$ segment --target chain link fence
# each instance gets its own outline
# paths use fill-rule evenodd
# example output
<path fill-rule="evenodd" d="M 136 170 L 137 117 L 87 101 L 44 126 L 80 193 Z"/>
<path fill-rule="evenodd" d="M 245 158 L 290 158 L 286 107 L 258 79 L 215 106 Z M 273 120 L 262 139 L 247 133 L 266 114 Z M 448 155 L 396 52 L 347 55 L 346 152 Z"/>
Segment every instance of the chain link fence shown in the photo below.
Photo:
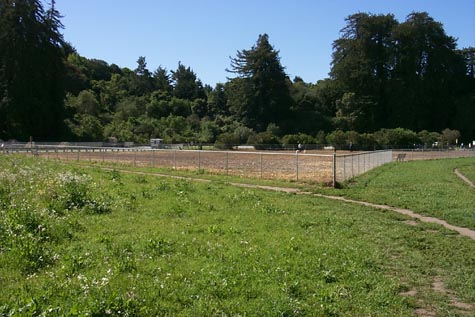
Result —
<path fill-rule="evenodd" d="M 364 152 L 348 152 L 320 151 L 326 154 L 304 152 L 284 151 L 247 151 L 231 150 L 227 151 L 209 150 L 185 150 L 178 147 L 166 149 L 152 149 L 148 147 L 113 147 L 95 146 L 91 144 L 76 146 L 57 144 L 11 144 L 1 148 L 1 153 L 22 153 L 65 161 L 109 162 L 133 166 L 170 168 L 177 170 L 205 170 L 212 173 L 267 179 L 281 179 L 322 183 L 335 186 L 337 182 L 345 181 L 391 161 L 420 160 L 463 157 L 475 157 L 475 151 L 463 150 L 391 150 Z"/>
<path fill-rule="evenodd" d="M 106 147 L 42 145 L 29 146 L 24 145 L 15 147 L 11 146 L 2 152 L 7 153 L 22 153 L 65 161 L 107 162 L 145 167 L 159 167 L 179 170 L 183 169 L 190 170 L 204 170 L 214 173 L 269 179 L 283 179 L 301 181 L 307 181 L 327 183 L 333 183 L 333 155 L 323 154 L 305 154 L 288 151 L 267 152 L 263 151 L 227 151 L 163 149 L 152 149 L 145 147 L 131 148 Z"/>
<path fill-rule="evenodd" d="M 475 150 L 471 149 L 405 149 L 399 150 L 393 150 L 393 158 L 395 161 L 399 157 L 404 156 L 404 160 L 410 161 L 415 160 L 428 160 L 435 159 L 454 158 L 471 157 L 475 157 Z"/>
<path fill-rule="evenodd" d="M 343 155 L 336 155 L 335 174 L 336 174 L 335 178 L 337 182 L 341 182 L 362 174 L 372 169 L 382 165 L 393 161 L 393 150 L 385 150 L 383 151 L 379 151 L 365 152 Z"/>

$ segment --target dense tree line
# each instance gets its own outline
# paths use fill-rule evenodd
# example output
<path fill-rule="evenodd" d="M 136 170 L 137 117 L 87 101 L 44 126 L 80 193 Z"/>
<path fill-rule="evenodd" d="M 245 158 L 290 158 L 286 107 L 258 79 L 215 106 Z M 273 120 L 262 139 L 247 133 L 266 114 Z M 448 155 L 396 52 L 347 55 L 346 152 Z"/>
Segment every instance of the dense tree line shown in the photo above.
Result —
<path fill-rule="evenodd" d="M 361 131 L 366 130 L 372 131 L 383 128 L 394 127 L 401 127 L 419 131 L 425 129 L 436 131 L 449 127 L 456 127 L 473 136 L 474 123 L 464 124 L 465 110 L 474 110 L 474 80 L 473 73 L 467 72 L 467 64 L 463 56 L 471 51 L 456 51 L 456 40 L 446 34 L 441 24 L 435 21 L 426 13 L 411 13 L 404 23 L 398 23 L 392 15 L 373 15 L 358 13 L 347 18 L 347 25 L 342 31 L 342 37 L 334 42 L 334 50 L 331 77 L 344 93 L 336 101 L 336 124 L 343 128 Z"/>
<path fill-rule="evenodd" d="M 258 144 L 299 142 L 330 143 L 379 144 L 388 135 L 395 135 L 408 144 L 431 144 L 456 130 L 461 132 L 460 138 L 467 140 L 475 139 L 475 124 L 472 119 L 475 108 L 475 48 L 457 49 L 456 40 L 446 34 L 441 23 L 435 21 L 426 13 L 411 13 L 402 24 L 391 15 L 378 15 L 359 13 L 349 16 L 339 38 L 333 43 L 333 58 L 329 78 L 310 84 L 297 77 L 291 80 L 280 61 L 279 51 L 273 47 L 267 34 L 261 34 L 252 48 L 239 50 L 230 60 L 229 79 L 213 87 L 203 84 L 191 67 L 179 62 L 175 71 L 159 67 L 155 70 L 148 69 L 145 56 L 140 56 L 133 70 L 99 60 L 82 57 L 61 35 L 61 16 L 52 3 L 46 11 L 39 0 L 0 0 L 0 138 L 50 140 L 101 141 L 113 136 L 120 140 L 147 143 L 150 138 L 159 137 L 168 142 L 193 142 L 227 144 L 250 143 Z"/>

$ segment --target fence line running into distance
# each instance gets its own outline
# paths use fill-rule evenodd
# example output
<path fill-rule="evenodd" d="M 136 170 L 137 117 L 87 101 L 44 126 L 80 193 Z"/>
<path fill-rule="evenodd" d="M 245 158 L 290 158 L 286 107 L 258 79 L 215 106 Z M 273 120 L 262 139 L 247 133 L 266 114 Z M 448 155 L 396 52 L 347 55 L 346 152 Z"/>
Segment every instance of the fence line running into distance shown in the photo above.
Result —
<path fill-rule="evenodd" d="M 54 159 L 69 161 L 111 162 L 146 167 L 160 167 L 176 169 L 203 170 L 230 175 L 234 175 L 270 179 L 283 179 L 301 181 L 310 181 L 331 184 L 351 178 L 379 165 L 389 162 L 390 153 L 383 157 L 380 153 L 388 153 L 392 151 L 385 151 L 367 152 L 363 154 L 346 155 L 328 154 L 310 154 L 289 152 L 241 151 L 174 150 L 166 149 L 132 148 L 95 147 L 83 146 L 50 146 L 46 145 L 24 146 L 3 148 L 3 153 L 24 153 Z M 347 167 L 349 160 L 353 156 L 358 157 L 353 161 L 356 165 L 352 168 Z M 359 157 L 363 157 L 362 162 Z"/>
<path fill-rule="evenodd" d="M 341 182 L 364 173 L 374 168 L 395 160 L 398 155 L 404 154 L 404 160 L 412 160 L 463 157 L 470 156 L 475 157 L 475 151 L 388 150 L 342 154 L 335 153 L 329 154 L 311 154 L 288 152 L 244 151 L 187 150 L 165 149 L 152 149 L 144 147 L 135 148 L 97 147 L 85 146 L 41 145 L 30 146 L 26 145 L 4 147 L 1 152 L 6 153 L 23 153 L 52 159 L 97 162 L 111 162 L 146 167 L 159 167 L 177 169 L 202 170 L 229 175 L 270 179 L 280 179 L 319 182 L 335 186 L 336 182 Z"/>
<path fill-rule="evenodd" d="M 399 155 L 404 154 L 404 160 L 420 160 L 465 157 L 475 157 L 475 150 L 449 150 L 445 149 L 425 150 L 420 149 L 398 150 L 389 150 L 365 152 L 357 152 L 346 154 L 309 154 L 284 151 L 224 151 L 202 150 L 152 149 L 146 147 L 130 148 L 79 146 L 18 144 L 2 148 L 1 153 L 25 153 L 54 159 L 97 162 L 110 162 L 147 167 L 160 167 L 176 169 L 202 170 L 229 175 L 249 176 L 259 178 L 297 180 L 319 182 L 333 185 L 364 173 L 374 168 L 395 160 Z"/>

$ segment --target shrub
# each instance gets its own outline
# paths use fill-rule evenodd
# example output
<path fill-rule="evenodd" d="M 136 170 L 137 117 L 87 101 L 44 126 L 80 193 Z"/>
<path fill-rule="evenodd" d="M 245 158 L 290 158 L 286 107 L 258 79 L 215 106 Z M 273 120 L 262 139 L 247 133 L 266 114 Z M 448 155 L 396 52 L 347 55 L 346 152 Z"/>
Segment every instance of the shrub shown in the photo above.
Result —
<path fill-rule="evenodd" d="M 278 138 L 278 137 L 267 131 L 266 132 L 262 132 L 254 135 L 251 135 L 247 143 L 255 146 L 255 148 L 259 150 L 272 149 L 280 148 L 280 142 Z"/>
<path fill-rule="evenodd" d="M 269 123 L 266 129 L 266 132 L 268 132 L 272 134 L 273 135 L 277 136 L 281 136 L 282 134 L 282 132 L 279 126 L 274 123 Z"/>
<path fill-rule="evenodd" d="M 417 136 L 419 140 L 424 146 L 425 148 L 429 148 L 440 138 L 440 134 L 436 132 L 430 132 L 426 130 L 425 130 L 418 132 Z"/>
<path fill-rule="evenodd" d="M 298 134 L 287 134 L 289 135 L 284 135 L 282 138 L 282 144 L 284 148 L 294 148 L 294 150 L 299 142 L 300 144 L 300 139 Z"/>
<path fill-rule="evenodd" d="M 239 141 L 240 144 L 246 143 L 250 136 L 255 134 L 254 130 L 250 128 L 243 126 L 238 126 L 234 131 L 235 136 L 236 136 Z"/>
<path fill-rule="evenodd" d="M 314 144 L 316 143 L 315 139 L 311 136 L 306 134 L 298 133 L 300 134 L 293 134 L 285 135 L 282 139 L 282 145 L 286 148 L 291 148 L 296 149 L 298 144 L 305 144 L 303 145 L 310 144 Z"/>
<path fill-rule="evenodd" d="M 416 133 L 410 130 L 401 128 L 397 128 L 395 129 L 382 129 L 374 133 L 375 141 L 381 146 L 399 147 L 412 148 L 417 142 L 418 144 L 418 139 Z"/>
<path fill-rule="evenodd" d="M 321 145 L 326 143 L 326 135 L 324 131 L 319 131 L 316 135 L 315 139 L 316 143 L 317 144 Z"/>
<path fill-rule="evenodd" d="M 369 133 L 364 133 L 359 135 L 359 147 L 363 150 L 375 150 L 376 148 L 376 142 L 373 134 Z"/>
<path fill-rule="evenodd" d="M 215 145 L 215 147 L 219 149 L 232 149 L 234 146 L 239 145 L 239 137 L 235 135 L 236 134 L 229 132 L 225 132 L 227 133 L 223 133 L 218 136 Z"/>
<path fill-rule="evenodd" d="M 341 130 L 337 130 L 327 135 L 327 141 L 330 145 L 331 144 L 336 147 L 340 147 L 348 144 L 346 133 Z"/>
<path fill-rule="evenodd" d="M 456 144 L 461 135 L 459 131 L 458 130 L 444 129 L 441 134 L 439 138 L 439 141 L 448 146 Z"/>

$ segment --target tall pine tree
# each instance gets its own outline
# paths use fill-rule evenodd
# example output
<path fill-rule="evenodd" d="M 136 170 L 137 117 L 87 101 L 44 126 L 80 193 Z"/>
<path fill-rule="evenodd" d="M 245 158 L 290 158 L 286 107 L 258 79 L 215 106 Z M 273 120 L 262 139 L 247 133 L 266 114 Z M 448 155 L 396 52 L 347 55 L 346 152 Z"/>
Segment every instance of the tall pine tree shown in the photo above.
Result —
<path fill-rule="evenodd" d="M 404 22 L 400 23 L 395 20 L 393 15 L 373 15 L 365 13 L 357 13 L 346 18 L 347 25 L 342 31 L 342 37 L 335 41 L 332 65 L 331 76 L 344 91 L 337 103 L 336 122 L 338 127 L 362 131 L 373 131 L 387 127 L 392 128 L 401 127 L 419 131 L 424 129 L 432 131 L 440 131 L 446 127 L 452 126 L 451 121 L 457 114 L 454 102 L 460 90 L 460 84 L 465 75 L 463 60 L 456 50 L 456 40 L 446 34 L 441 23 L 435 21 L 425 12 L 412 12 Z"/>
<path fill-rule="evenodd" d="M 374 131 L 386 126 L 386 98 L 387 85 L 392 67 L 392 57 L 394 46 L 392 39 L 392 32 L 398 23 L 392 15 L 374 15 L 366 13 L 357 13 L 346 18 L 347 26 L 341 30 L 343 36 L 336 40 L 333 45 L 334 50 L 331 73 L 330 74 L 349 95 L 341 96 L 340 105 L 344 104 L 351 99 L 351 106 L 341 107 L 337 111 L 337 122 L 360 122 L 360 124 L 341 125 L 337 124 L 339 128 L 350 128 L 362 131 Z"/>
<path fill-rule="evenodd" d="M 32 136 L 36 139 L 48 140 L 59 139 L 62 132 L 64 91 L 63 87 L 64 65 L 63 38 L 59 31 L 62 27 L 59 14 L 53 1 L 49 10 L 45 11 L 40 0 L 0 0 L 0 138 L 13 138 L 25 140 Z"/>
<path fill-rule="evenodd" d="M 413 12 L 407 18 L 405 22 L 400 24 L 394 33 L 394 42 L 397 43 L 395 54 L 395 62 L 392 79 L 392 96 L 389 96 L 391 111 L 390 115 L 393 121 L 393 126 L 399 126 L 418 131 L 425 129 L 432 131 L 439 131 L 450 126 L 450 119 L 455 115 L 454 100 L 460 81 L 465 76 L 463 60 L 456 51 L 456 39 L 446 34 L 442 24 L 436 21 L 425 12 Z"/>
<path fill-rule="evenodd" d="M 230 98 L 231 107 L 244 123 L 258 131 L 264 131 L 270 123 L 274 123 L 282 127 L 290 124 L 287 120 L 292 101 L 289 90 L 290 83 L 280 62 L 279 51 L 276 51 L 269 42 L 269 38 L 267 34 L 260 35 L 255 45 L 249 50 L 238 51 L 236 57 L 231 59 L 231 70 L 227 70 L 239 76 L 233 80 L 231 93 L 234 94 Z"/>

